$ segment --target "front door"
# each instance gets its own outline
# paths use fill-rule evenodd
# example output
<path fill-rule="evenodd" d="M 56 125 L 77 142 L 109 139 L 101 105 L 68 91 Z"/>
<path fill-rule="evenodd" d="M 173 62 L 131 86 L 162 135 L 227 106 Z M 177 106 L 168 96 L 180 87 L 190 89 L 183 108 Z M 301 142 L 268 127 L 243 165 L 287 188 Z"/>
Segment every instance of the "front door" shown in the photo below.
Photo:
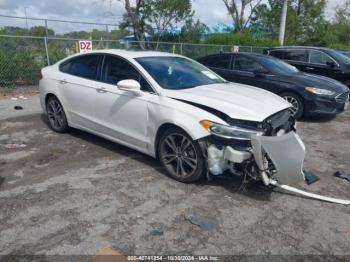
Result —
<path fill-rule="evenodd" d="M 315 74 L 324 76 L 339 80 L 341 80 L 342 74 L 343 76 L 342 71 L 336 61 L 327 54 L 323 52 L 316 50 L 310 50 L 309 55 L 309 63 L 310 63 L 308 72 L 312 74 Z"/>
<path fill-rule="evenodd" d="M 104 60 L 101 77 L 101 82 L 97 91 L 95 103 L 95 111 L 97 127 L 97 131 L 114 139 L 121 143 L 133 148 L 146 152 L 151 139 L 147 136 L 148 110 L 148 102 L 158 98 L 149 85 L 137 70 L 127 61 L 119 57 L 110 55 L 106 55 Z M 118 81 L 132 79 L 139 81 L 143 95 L 139 95 L 129 91 L 120 90 L 117 86 Z"/>

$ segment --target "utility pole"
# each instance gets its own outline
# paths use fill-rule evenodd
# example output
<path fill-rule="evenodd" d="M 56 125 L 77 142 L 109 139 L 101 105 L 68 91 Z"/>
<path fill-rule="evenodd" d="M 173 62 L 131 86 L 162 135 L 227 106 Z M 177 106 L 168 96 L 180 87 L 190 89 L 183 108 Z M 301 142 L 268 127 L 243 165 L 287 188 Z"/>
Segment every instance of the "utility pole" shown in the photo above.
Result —
<path fill-rule="evenodd" d="M 24 7 L 24 11 L 26 19 L 26 27 L 29 32 L 28 22 L 27 15 L 27 11 L 25 10 L 29 7 Z"/>
<path fill-rule="evenodd" d="M 283 4 L 282 8 L 280 24 L 279 39 L 279 43 L 282 47 L 284 45 L 285 33 L 286 24 L 287 12 L 288 4 L 288 0 L 283 0 Z"/>

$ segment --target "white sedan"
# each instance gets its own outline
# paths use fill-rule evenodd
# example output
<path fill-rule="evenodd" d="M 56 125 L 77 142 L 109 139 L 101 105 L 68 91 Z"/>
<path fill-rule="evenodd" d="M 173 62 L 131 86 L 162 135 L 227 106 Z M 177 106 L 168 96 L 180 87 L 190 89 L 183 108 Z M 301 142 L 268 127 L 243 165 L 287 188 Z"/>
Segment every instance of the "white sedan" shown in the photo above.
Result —
<path fill-rule="evenodd" d="M 218 175 L 226 172 L 256 180 L 261 180 L 266 184 L 292 184 L 304 179 L 302 169 L 305 151 L 304 145 L 295 132 L 295 123 L 288 110 L 291 105 L 278 96 L 264 90 L 244 85 L 227 82 L 209 69 L 198 63 L 185 57 L 173 54 L 157 52 L 136 52 L 120 50 L 103 50 L 71 56 L 41 70 L 40 91 L 42 108 L 48 117 L 50 127 L 55 131 L 61 133 L 65 132 L 71 127 L 81 129 L 129 147 L 159 159 L 169 176 L 181 182 L 192 182 L 205 176 Z"/>

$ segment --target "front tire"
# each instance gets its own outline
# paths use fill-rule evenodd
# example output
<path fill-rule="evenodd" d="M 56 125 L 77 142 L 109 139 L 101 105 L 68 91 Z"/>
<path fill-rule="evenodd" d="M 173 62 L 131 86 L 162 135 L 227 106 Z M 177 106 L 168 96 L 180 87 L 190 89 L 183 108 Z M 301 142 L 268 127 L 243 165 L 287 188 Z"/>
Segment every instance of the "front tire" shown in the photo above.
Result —
<path fill-rule="evenodd" d="M 65 112 L 64 111 L 63 107 L 57 98 L 53 96 L 49 97 L 46 104 L 46 108 L 48 120 L 49 125 L 52 130 L 59 133 L 63 133 L 67 132 L 69 128 Z"/>
<path fill-rule="evenodd" d="M 196 181 L 200 179 L 204 176 L 204 158 L 199 144 L 197 141 L 193 141 L 191 137 L 185 132 L 182 129 L 174 127 L 167 130 L 161 135 L 160 141 L 158 147 L 158 151 L 159 159 L 163 167 L 167 172 L 169 176 L 178 181 L 185 183 L 190 183 Z"/>
<path fill-rule="evenodd" d="M 286 93 L 282 93 L 280 96 L 290 103 L 294 107 L 290 108 L 290 111 L 292 115 L 295 119 L 300 119 L 304 114 L 304 107 L 303 100 L 297 95 L 293 93 L 287 92 Z"/>

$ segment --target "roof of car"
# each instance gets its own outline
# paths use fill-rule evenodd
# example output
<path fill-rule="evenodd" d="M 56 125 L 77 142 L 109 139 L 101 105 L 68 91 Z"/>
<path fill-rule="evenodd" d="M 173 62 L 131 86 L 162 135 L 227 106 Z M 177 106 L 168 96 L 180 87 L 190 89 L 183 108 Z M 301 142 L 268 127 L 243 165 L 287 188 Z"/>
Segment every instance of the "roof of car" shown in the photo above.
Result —
<path fill-rule="evenodd" d="M 263 54 L 257 53 L 241 52 L 222 52 L 224 53 L 219 53 L 213 54 L 203 57 L 203 58 L 212 56 L 221 55 L 244 55 L 253 57 L 262 58 L 266 58 L 267 56 Z"/>
<path fill-rule="evenodd" d="M 331 49 L 323 47 L 318 47 L 302 46 L 285 46 L 281 47 L 277 47 L 269 48 L 265 48 L 268 50 L 275 50 L 282 49 L 280 50 L 287 49 L 309 49 L 326 50 L 331 50 Z"/>
<path fill-rule="evenodd" d="M 88 52 L 91 54 L 95 53 L 99 53 L 119 55 L 124 57 L 133 58 L 145 57 L 160 56 L 179 56 L 179 55 L 171 53 L 154 51 L 132 51 L 120 49 L 105 49 L 101 50 L 97 50 Z"/>

